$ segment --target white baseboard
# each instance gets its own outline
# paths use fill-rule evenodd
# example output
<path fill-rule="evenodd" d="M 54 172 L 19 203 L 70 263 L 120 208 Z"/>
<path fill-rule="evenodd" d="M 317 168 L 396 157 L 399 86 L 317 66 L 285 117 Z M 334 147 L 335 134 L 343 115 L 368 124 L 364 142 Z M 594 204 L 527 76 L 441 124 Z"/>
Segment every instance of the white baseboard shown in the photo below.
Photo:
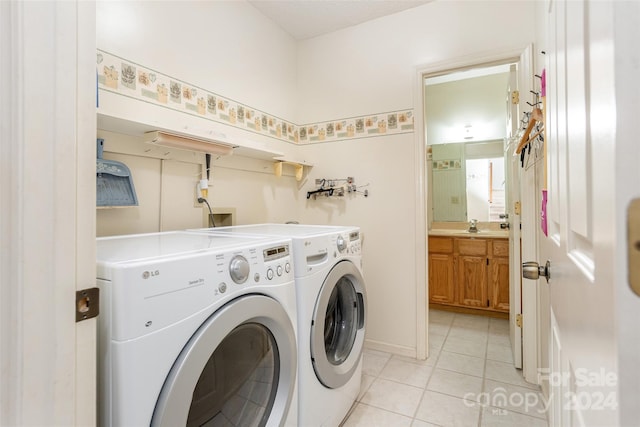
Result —
<path fill-rule="evenodd" d="M 387 352 L 398 355 L 403 356 L 415 358 L 417 353 L 416 348 L 407 347 L 373 340 L 366 339 L 364 346 L 367 349 Z"/>

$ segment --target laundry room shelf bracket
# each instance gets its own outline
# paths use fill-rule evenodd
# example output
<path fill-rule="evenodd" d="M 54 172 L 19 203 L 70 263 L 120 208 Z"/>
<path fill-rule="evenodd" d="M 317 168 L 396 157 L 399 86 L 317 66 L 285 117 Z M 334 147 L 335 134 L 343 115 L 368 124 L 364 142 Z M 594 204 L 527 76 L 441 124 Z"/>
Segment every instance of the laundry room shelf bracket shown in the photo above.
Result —
<path fill-rule="evenodd" d="M 298 160 L 289 158 L 284 156 L 282 157 L 274 157 L 275 162 L 274 165 L 274 174 L 278 177 L 282 176 L 283 170 L 283 164 L 292 165 L 294 168 L 296 181 L 301 181 L 303 177 L 304 173 L 304 169 L 306 166 L 308 170 L 310 168 L 314 165 L 304 160 Z"/>

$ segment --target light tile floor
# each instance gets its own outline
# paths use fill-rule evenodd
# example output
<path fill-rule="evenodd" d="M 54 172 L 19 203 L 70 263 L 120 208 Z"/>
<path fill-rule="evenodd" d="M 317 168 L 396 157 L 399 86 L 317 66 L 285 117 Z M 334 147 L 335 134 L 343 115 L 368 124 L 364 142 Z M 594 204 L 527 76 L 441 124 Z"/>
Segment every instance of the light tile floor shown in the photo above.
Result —
<path fill-rule="evenodd" d="M 480 427 L 496 426 L 547 427 L 545 401 L 538 386 L 525 382 L 520 371 L 514 368 L 507 320 L 430 310 L 429 339 L 430 357 L 423 361 L 368 349 L 364 350 L 362 388 L 358 401 L 342 427 L 406 426 L 413 427 L 443 426 Z"/>

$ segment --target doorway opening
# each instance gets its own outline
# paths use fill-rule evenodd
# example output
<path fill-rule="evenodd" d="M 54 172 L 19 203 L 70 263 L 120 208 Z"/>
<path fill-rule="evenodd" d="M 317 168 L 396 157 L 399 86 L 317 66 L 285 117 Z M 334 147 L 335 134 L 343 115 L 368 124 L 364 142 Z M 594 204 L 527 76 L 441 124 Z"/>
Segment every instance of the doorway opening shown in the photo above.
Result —
<path fill-rule="evenodd" d="M 424 290 L 418 290 L 418 297 L 422 296 L 422 301 L 429 301 L 430 289 L 444 289 L 431 283 L 429 277 L 433 266 L 450 271 L 453 276 L 460 274 L 461 268 L 445 267 L 443 256 L 433 265 L 429 262 L 428 241 L 434 224 L 441 226 L 448 221 L 460 232 L 466 231 L 472 216 L 486 216 L 486 223 L 479 223 L 481 229 L 506 230 L 509 236 L 508 245 L 503 245 L 509 261 L 495 260 L 495 266 L 478 269 L 479 275 L 487 278 L 475 282 L 480 286 L 478 295 L 466 296 L 466 300 L 485 307 L 493 304 L 485 297 L 494 287 L 487 285 L 491 275 L 500 276 L 508 282 L 509 297 L 500 299 L 500 306 L 509 313 L 514 364 L 522 368 L 522 329 L 516 327 L 516 317 L 522 310 L 520 269 L 519 218 L 513 218 L 514 198 L 520 187 L 513 156 L 505 156 L 508 139 L 518 132 L 520 105 L 516 97 L 513 103 L 514 90 L 528 91 L 530 83 L 524 82 L 518 89 L 518 83 L 531 69 L 531 46 L 523 50 L 461 61 L 452 60 L 434 66 L 417 68 L 416 89 L 422 102 L 416 108 L 416 134 L 417 172 L 423 183 L 422 194 L 418 196 L 417 229 L 424 234 L 424 263 L 416 268 L 424 280 Z M 470 89 L 463 86 L 473 84 L 475 80 L 498 79 L 499 72 L 504 72 L 495 103 L 500 112 L 491 117 L 482 114 L 488 98 L 486 81 L 476 101 Z M 428 303 L 418 308 L 418 355 L 421 354 L 420 342 L 428 343 L 427 330 L 421 319 L 428 319 Z M 458 208 L 458 216 L 453 219 L 442 218 L 435 204 L 436 199 L 445 199 Z M 462 87 L 435 97 L 435 105 L 431 107 L 429 88 L 441 89 L 457 85 Z M 446 113 L 456 101 L 459 105 L 455 118 L 446 118 Z M 447 187 L 457 187 L 457 194 L 435 194 Z M 486 209 L 470 199 L 479 194 L 478 199 L 485 199 Z M 474 260 L 466 259 L 464 265 L 475 267 Z M 464 118 L 461 113 L 476 114 L 476 118 Z M 494 251 L 493 244 L 487 244 L 485 251 Z M 454 305 L 461 298 L 453 292 Z M 482 233 L 470 236 L 479 241 Z M 452 262 L 457 255 L 451 249 Z M 485 266 L 494 260 L 485 259 Z M 457 149 L 459 157 L 451 156 Z M 490 146 L 498 151 L 491 153 Z"/>

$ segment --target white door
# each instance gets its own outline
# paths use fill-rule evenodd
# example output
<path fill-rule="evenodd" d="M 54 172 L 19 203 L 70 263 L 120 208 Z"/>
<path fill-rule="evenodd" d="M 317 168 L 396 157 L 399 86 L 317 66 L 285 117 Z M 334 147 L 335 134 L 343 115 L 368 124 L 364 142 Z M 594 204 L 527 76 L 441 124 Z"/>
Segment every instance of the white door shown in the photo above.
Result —
<path fill-rule="evenodd" d="M 520 246 L 520 218 L 515 209 L 515 203 L 520 200 L 519 159 L 513 155 L 515 139 L 520 127 L 519 103 L 516 99 L 518 91 L 518 80 L 517 67 L 514 63 L 510 70 L 509 83 L 507 89 L 507 143 L 505 153 L 506 176 L 510 177 L 506 181 L 506 207 L 505 211 L 508 215 L 507 221 L 510 225 L 509 234 L 509 246 L 510 250 L 509 263 L 510 278 L 509 303 L 510 338 L 515 368 L 522 369 L 522 329 L 517 326 L 516 317 L 522 313 L 521 293 L 522 285 L 520 270 L 521 257 Z"/>
<path fill-rule="evenodd" d="M 547 141 L 548 237 L 540 234 L 538 262 L 550 261 L 550 282 L 525 280 L 523 287 L 540 288 L 537 296 L 548 294 L 550 309 L 546 322 L 550 333 L 548 359 L 549 371 L 541 370 L 541 380 L 550 393 L 550 426 L 586 425 L 636 425 L 640 411 L 637 407 L 640 378 L 636 365 L 638 360 L 640 298 L 630 292 L 627 282 L 625 209 L 629 199 L 637 194 L 639 152 L 634 127 L 638 114 L 637 64 L 640 57 L 636 44 L 639 34 L 637 27 L 640 11 L 637 2 L 554 1 L 544 6 L 547 35 L 546 58 L 546 124 Z M 538 199 L 545 184 L 542 178 L 537 185 Z"/>
<path fill-rule="evenodd" d="M 519 156 L 513 156 L 519 141 L 517 138 L 510 138 L 506 154 L 510 189 L 509 193 L 510 199 L 507 205 L 507 210 L 511 226 L 509 235 L 510 243 L 510 334 L 515 367 L 522 369 L 523 376 L 528 382 L 537 383 L 537 348 L 535 338 L 535 316 L 537 300 L 534 292 L 530 289 L 522 286 L 520 263 L 523 256 L 537 253 L 532 231 L 527 225 L 533 222 L 535 198 L 532 194 L 534 187 L 534 179 L 535 169 L 523 167 Z M 527 124 L 521 122 L 522 115 L 518 113 L 530 109 L 526 103 L 533 88 L 533 57 L 532 47 L 530 46 L 522 52 L 518 65 L 517 80 L 517 88 L 519 92 L 519 104 L 511 112 L 511 127 L 510 136 L 519 135 L 519 128 Z M 527 320 L 519 326 L 516 320 L 517 315 L 521 315 Z M 520 211 L 515 207 L 518 201 L 522 207 Z M 512 74 L 509 82 L 513 82 L 515 76 Z M 514 118 L 514 113 L 519 115 Z"/>
<path fill-rule="evenodd" d="M 0 1 L 0 8 L 0 154 L 0 267 L 2 283 L 0 301 L 0 379 L 0 425 L 33 425 L 86 426 L 95 425 L 96 403 L 96 320 L 91 319 L 75 323 L 75 290 L 93 286 L 95 282 L 95 63 L 95 4 L 91 2 L 18 2 Z"/>

